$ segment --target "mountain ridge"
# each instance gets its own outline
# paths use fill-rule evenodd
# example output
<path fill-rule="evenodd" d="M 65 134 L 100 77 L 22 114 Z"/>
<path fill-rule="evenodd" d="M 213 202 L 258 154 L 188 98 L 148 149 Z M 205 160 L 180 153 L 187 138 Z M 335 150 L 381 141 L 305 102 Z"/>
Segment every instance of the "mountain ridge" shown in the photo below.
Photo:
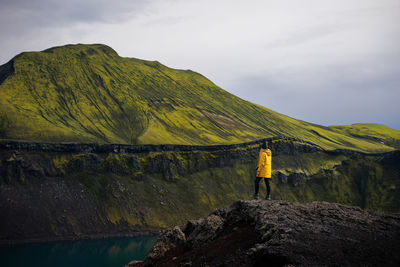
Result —
<path fill-rule="evenodd" d="M 368 152 L 345 149 L 326 150 L 316 144 L 296 138 L 286 137 L 280 136 L 282 137 L 271 137 L 247 142 L 231 144 L 195 145 L 169 144 L 137 144 L 133 145 L 129 144 L 107 144 L 85 143 L 63 142 L 41 142 L 25 140 L 0 139 L 0 148 L 31 151 L 44 152 L 69 152 L 102 153 L 124 153 L 128 154 L 132 153 L 151 152 L 188 151 L 186 152 L 197 151 L 213 151 L 238 148 L 257 145 L 265 141 L 269 143 L 287 141 L 307 145 L 310 147 L 309 151 L 317 151 L 326 152 L 332 154 L 344 154 L 348 153 L 368 156 L 369 155 L 374 156 L 400 152 L 400 149 L 385 151 Z"/>
<path fill-rule="evenodd" d="M 23 139 L 39 141 L 138 144 L 179 144 L 198 145 L 239 143 L 279 135 L 297 138 L 312 142 L 326 149 L 349 149 L 361 151 L 389 151 L 400 147 L 400 131 L 395 130 L 386 132 L 377 139 L 365 138 L 370 132 L 361 132 L 357 135 L 348 129 L 322 126 L 295 119 L 237 97 L 225 91 L 202 75 L 191 70 L 170 69 L 157 61 L 149 61 L 132 58 L 121 57 L 110 47 L 100 44 L 87 45 L 79 44 L 49 48 L 41 52 L 22 52 L 0 68 L 0 139 Z"/>

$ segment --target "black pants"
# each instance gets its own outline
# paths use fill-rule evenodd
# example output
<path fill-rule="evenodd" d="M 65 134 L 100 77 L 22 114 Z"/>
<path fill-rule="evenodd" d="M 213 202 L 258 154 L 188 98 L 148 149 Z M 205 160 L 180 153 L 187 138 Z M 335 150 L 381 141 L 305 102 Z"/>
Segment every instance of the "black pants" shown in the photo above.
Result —
<path fill-rule="evenodd" d="M 270 178 L 268 178 L 256 177 L 255 180 L 255 194 L 258 194 L 259 192 L 259 183 L 261 179 L 264 179 L 264 181 L 266 185 L 267 191 L 267 195 L 270 195 Z"/>

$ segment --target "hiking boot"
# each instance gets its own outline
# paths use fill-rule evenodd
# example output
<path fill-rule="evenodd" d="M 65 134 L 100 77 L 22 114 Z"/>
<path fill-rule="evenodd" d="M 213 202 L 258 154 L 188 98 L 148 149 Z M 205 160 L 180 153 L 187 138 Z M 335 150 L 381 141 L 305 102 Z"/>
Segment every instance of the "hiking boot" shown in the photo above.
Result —
<path fill-rule="evenodd" d="M 258 200 L 259 198 L 259 194 L 254 194 L 253 198 L 254 200 Z"/>
<path fill-rule="evenodd" d="M 267 195 L 265 199 L 267 200 L 271 200 L 271 199 L 270 195 Z"/>

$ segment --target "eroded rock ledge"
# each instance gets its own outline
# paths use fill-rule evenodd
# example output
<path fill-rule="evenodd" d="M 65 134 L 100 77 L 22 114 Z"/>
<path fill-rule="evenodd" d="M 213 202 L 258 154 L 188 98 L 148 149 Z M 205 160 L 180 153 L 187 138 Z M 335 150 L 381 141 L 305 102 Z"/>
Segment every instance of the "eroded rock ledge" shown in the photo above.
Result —
<path fill-rule="evenodd" d="M 72 143 L 67 143 L 41 142 L 22 140 L 0 139 L 0 148 L 1 150 L 5 149 L 48 152 L 80 152 L 103 153 L 134 153 L 155 152 L 178 151 L 211 151 L 226 150 L 250 146 L 253 145 L 257 145 L 264 141 L 270 142 L 275 141 L 279 143 L 274 146 L 279 151 L 288 152 L 288 146 L 284 143 L 285 141 L 296 142 L 296 146 L 292 145 L 289 149 L 298 151 L 299 152 L 312 152 L 324 150 L 317 145 L 297 138 L 282 136 L 277 136 L 246 142 L 236 144 L 216 145 L 188 145 L 166 144 L 148 144 L 136 145 L 120 144 Z"/>
<path fill-rule="evenodd" d="M 237 201 L 228 208 L 216 210 L 207 217 L 197 220 L 189 221 L 183 229 L 176 227 L 163 232 L 150 252 L 144 262 L 132 262 L 127 266 L 289 266 L 293 265 L 314 266 L 344 266 L 383 266 L 400 265 L 400 214 L 366 211 L 359 208 L 332 203 L 322 202 L 314 202 L 305 204 L 276 201 L 255 200 L 251 201 Z"/>

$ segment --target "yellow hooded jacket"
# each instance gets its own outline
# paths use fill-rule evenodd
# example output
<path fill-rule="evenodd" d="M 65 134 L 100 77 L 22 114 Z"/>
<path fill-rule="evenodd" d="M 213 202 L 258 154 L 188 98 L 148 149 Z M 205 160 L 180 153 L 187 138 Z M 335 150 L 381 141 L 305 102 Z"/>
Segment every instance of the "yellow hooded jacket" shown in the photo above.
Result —
<path fill-rule="evenodd" d="M 263 149 L 260 151 L 259 160 L 257 171 L 259 173 L 256 177 L 271 178 L 271 164 L 272 154 L 270 149 L 263 150 Z"/>

